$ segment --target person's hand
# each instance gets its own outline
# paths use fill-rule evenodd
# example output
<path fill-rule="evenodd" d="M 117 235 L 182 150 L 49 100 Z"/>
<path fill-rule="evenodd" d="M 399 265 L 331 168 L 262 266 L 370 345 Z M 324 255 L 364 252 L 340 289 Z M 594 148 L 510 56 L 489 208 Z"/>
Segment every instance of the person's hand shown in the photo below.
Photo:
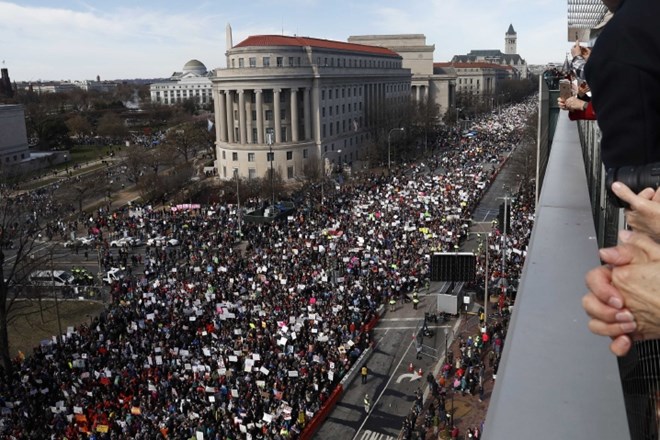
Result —
<path fill-rule="evenodd" d="M 585 97 L 590 90 L 590 89 L 586 81 L 582 81 L 578 86 L 578 89 L 577 93 L 579 98 Z"/>
<path fill-rule="evenodd" d="M 573 46 L 571 48 L 571 53 L 572 57 L 581 56 L 582 54 L 582 47 L 580 46 L 580 42 L 578 38 Z"/>
<path fill-rule="evenodd" d="M 564 103 L 566 109 L 570 111 L 582 111 L 586 102 L 574 96 L 570 96 L 572 97 L 567 98 Z"/>
<path fill-rule="evenodd" d="M 557 103 L 560 109 L 564 110 L 568 110 L 566 106 L 565 100 L 563 98 L 559 97 L 558 99 L 557 97 Z"/>
<path fill-rule="evenodd" d="M 629 208 L 625 210 L 626 220 L 633 230 L 647 234 L 655 240 L 660 242 L 660 191 L 653 190 L 652 188 L 646 188 L 637 195 L 627 186 L 619 181 L 612 184 L 612 191 L 618 198 L 628 204 Z"/>
<path fill-rule="evenodd" d="M 588 328 L 595 334 L 613 338 L 609 349 L 617 356 L 624 356 L 632 346 L 632 338 L 628 335 L 637 329 L 637 325 L 634 321 L 634 317 L 630 311 L 624 308 L 623 296 L 612 284 L 612 271 L 610 267 L 600 266 L 587 273 L 586 280 L 589 293 L 583 297 L 582 302 L 583 307 L 590 318 Z M 601 258 L 607 255 L 608 249 L 602 249 Z"/>
<path fill-rule="evenodd" d="M 583 60 L 587 61 L 589 57 L 591 52 L 591 48 L 587 47 L 581 47 L 581 56 L 585 59 Z"/>
<path fill-rule="evenodd" d="M 593 333 L 613 338 L 610 349 L 617 356 L 625 355 L 632 345 L 632 340 L 660 339 L 660 246 L 646 235 L 622 230 L 620 236 L 621 244 L 617 247 L 600 250 L 601 259 L 609 266 L 601 266 L 589 272 L 586 278 L 590 292 L 583 297 L 583 307 L 590 317 L 589 328 Z"/>

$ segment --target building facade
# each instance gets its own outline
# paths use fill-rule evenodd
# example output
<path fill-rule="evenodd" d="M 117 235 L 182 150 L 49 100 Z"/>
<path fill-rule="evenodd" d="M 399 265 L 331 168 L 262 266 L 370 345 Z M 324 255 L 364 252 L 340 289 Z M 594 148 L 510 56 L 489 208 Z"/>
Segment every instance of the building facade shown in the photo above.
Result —
<path fill-rule="evenodd" d="M 402 57 L 386 48 L 336 41 L 294 36 L 264 35 L 251 36 L 234 46 L 232 42 L 231 29 L 227 28 L 227 68 L 217 69 L 212 77 L 216 135 L 216 167 L 220 178 L 228 180 L 236 174 L 242 178 L 266 177 L 272 165 L 285 181 L 324 170 L 332 163 L 340 165 L 364 158 L 370 129 L 389 105 L 402 104 L 410 99 L 411 71 L 402 67 Z"/>
<path fill-rule="evenodd" d="M 456 76 L 456 93 L 466 93 L 481 96 L 493 95 L 497 93 L 497 86 L 500 81 L 516 77 L 515 70 L 511 67 L 498 64 L 482 62 L 447 62 L 445 63 L 434 63 L 434 70 L 439 73 L 445 72 L 452 73 Z"/>
<path fill-rule="evenodd" d="M 524 79 L 528 77 L 528 70 L 526 61 L 517 53 L 517 34 L 511 24 L 505 34 L 505 39 L 504 44 L 505 52 L 503 53 L 499 50 L 473 50 L 465 55 L 455 55 L 452 59 L 452 63 L 485 63 L 496 64 L 513 68 L 514 79 Z"/>
<path fill-rule="evenodd" d="M 190 99 L 201 105 L 208 105 L 212 104 L 212 93 L 211 72 L 208 72 L 206 66 L 198 60 L 193 59 L 187 62 L 183 67 L 182 71 L 173 73 L 167 81 L 150 84 L 150 96 L 152 102 L 168 105 L 182 102 Z"/>
<path fill-rule="evenodd" d="M 375 35 L 353 36 L 349 37 L 348 42 L 385 47 L 399 54 L 403 60 L 403 67 L 411 70 L 412 75 L 411 86 L 411 94 L 413 99 L 418 102 L 428 100 L 438 106 L 441 115 L 455 104 L 455 96 L 456 76 L 449 71 L 435 71 L 434 66 L 434 55 L 435 45 L 426 45 L 426 37 L 422 34 L 398 34 L 396 35 Z"/>
<path fill-rule="evenodd" d="M 8 167 L 13 167 L 22 162 L 30 159 L 30 155 L 26 129 L 25 117 L 24 110 L 22 105 L 0 105 L 0 133 L 3 133 L 0 137 L 0 169 Z"/>

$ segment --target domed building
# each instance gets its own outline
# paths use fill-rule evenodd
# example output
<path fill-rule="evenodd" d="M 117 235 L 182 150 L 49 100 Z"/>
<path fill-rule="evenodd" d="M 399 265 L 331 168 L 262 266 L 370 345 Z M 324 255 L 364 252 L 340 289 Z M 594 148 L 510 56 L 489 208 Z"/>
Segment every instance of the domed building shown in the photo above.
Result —
<path fill-rule="evenodd" d="M 152 102 L 170 105 L 190 99 L 201 105 L 210 105 L 212 102 L 212 84 L 210 78 L 211 74 L 203 63 L 196 59 L 192 59 L 184 64 L 183 69 L 179 72 L 173 72 L 169 79 L 165 82 L 154 83 L 150 85 L 150 93 Z"/>

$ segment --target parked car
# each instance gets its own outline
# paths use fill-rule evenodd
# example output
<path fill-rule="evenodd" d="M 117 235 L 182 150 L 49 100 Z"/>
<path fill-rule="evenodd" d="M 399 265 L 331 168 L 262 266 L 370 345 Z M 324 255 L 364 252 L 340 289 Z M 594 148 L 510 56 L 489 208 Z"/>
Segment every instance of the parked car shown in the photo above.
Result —
<path fill-rule="evenodd" d="M 39 270 L 31 273 L 29 278 L 31 283 L 34 285 L 43 286 L 48 286 L 61 287 L 73 284 L 74 278 L 72 274 L 66 271 L 60 270 Z"/>
<path fill-rule="evenodd" d="M 123 238 L 116 239 L 110 242 L 110 246 L 113 247 L 133 247 L 138 246 L 142 244 L 142 242 L 139 238 L 129 237 L 121 237 Z"/>
<path fill-rule="evenodd" d="M 175 238 L 170 238 L 162 236 L 153 237 L 148 239 L 146 243 L 149 246 L 154 246 L 158 247 L 163 246 L 175 246 L 179 245 L 179 240 Z"/>

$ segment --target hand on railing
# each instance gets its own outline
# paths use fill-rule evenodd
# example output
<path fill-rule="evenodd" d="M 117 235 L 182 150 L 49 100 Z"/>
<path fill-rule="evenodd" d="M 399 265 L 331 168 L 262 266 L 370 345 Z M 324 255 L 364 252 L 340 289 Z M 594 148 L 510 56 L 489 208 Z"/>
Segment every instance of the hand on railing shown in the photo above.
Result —
<path fill-rule="evenodd" d="M 587 274 L 587 285 L 590 291 L 583 299 L 583 306 L 590 317 L 589 329 L 596 334 L 613 338 L 610 348 L 616 356 L 623 356 L 630 350 L 633 340 L 660 339 L 660 245 L 644 234 L 622 230 L 619 237 L 622 244 L 615 247 L 602 249 L 599 254 L 605 265 L 594 269 Z"/>

